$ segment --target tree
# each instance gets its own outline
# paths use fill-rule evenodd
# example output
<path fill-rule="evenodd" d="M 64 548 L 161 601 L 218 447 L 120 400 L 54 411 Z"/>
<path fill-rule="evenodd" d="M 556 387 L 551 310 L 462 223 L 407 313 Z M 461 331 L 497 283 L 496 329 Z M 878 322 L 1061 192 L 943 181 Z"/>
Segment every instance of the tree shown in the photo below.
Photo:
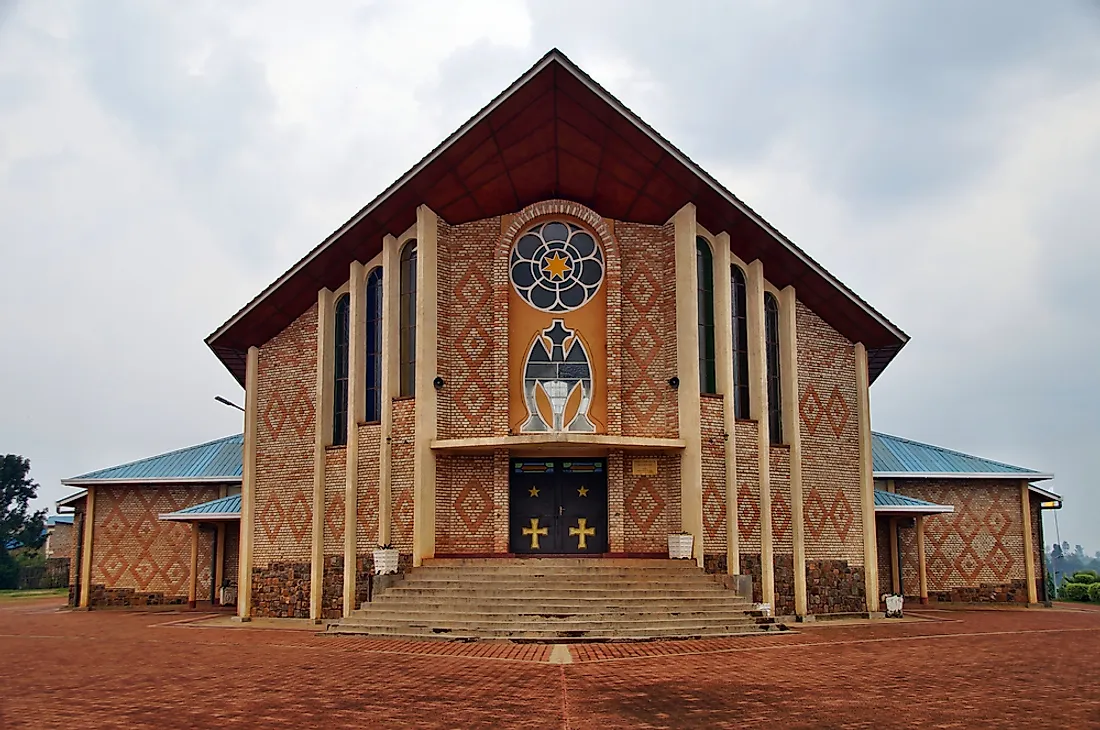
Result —
<path fill-rule="evenodd" d="M 29 512 L 29 503 L 37 494 L 38 485 L 29 478 L 30 464 L 29 460 L 17 455 L 7 454 L 0 459 L 0 588 L 15 588 L 18 580 L 18 566 L 10 553 L 13 549 L 25 547 L 35 549 L 44 544 L 45 510 Z"/>

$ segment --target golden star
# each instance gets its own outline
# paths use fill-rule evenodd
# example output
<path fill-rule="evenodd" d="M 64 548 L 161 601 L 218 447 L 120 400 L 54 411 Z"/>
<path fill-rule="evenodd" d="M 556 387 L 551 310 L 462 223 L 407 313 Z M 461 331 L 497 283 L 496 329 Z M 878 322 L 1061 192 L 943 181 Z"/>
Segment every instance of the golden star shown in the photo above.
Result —
<path fill-rule="evenodd" d="M 540 490 L 536 487 L 532 486 L 529 490 L 529 496 L 533 498 L 539 496 L 539 492 Z"/>
<path fill-rule="evenodd" d="M 588 494 L 588 488 L 584 486 L 583 486 L 578 489 L 578 495 L 581 497 L 586 497 Z"/>
<path fill-rule="evenodd" d="M 544 260 L 545 265 L 543 268 L 544 271 L 549 273 L 551 279 L 556 278 L 563 279 L 566 272 L 569 268 L 568 263 L 568 259 L 555 252 L 554 258 L 548 258 Z"/>

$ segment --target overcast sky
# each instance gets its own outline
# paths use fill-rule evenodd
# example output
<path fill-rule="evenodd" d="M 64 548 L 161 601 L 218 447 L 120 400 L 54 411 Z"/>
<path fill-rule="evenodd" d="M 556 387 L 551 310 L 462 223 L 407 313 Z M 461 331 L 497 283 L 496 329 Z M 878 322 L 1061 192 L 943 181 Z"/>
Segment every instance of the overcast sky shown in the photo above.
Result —
<path fill-rule="evenodd" d="M 556 45 L 603 85 L 913 338 L 872 389 L 874 429 L 1057 474 L 1047 485 L 1067 498 L 1059 519 L 1062 539 L 1100 551 L 1100 496 L 1096 492 L 1100 431 L 1097 361 L 1100 356 L 1100 106 L 1100 5 L 1095 2 L 714 2 L 324 2 L 0 2 L 0 450 L 29 457 L 44 506 L 69 493 L 59 479 L 240 431 L 242 414 L 212 401 L 216 393 L 242 402 L 242 391 L 201 340 Z"/>

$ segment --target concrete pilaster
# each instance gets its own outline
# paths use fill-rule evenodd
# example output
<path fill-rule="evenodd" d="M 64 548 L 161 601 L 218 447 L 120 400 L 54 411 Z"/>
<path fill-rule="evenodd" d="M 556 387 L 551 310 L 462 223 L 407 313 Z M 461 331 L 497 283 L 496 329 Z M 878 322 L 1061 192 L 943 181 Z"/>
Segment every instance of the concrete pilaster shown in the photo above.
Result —
<path fill-rule="evenodd" d="M 770 442 L 765 331 L 764 292 L 764 275 L 762 262 L 755 259 L 746 269 L 746 297 L 750 395 L 750 415 L 757 423 L 758 476 L 760 499 L 761 571 L 762 601 L 774 607 L 774 562 L 770 481 Z"/>
<path fill-rule="evenodd" d="M 244 440 L 242 463 L 241 519 L 239 541 L 237 615 L 243 621 L 250 620 L 252 602 L 251 597 L 255 514 L 256 465 L 256 445 L 258 418 L 258 347 L 249 347 L 246 362 Z"/>
<path fill-rule="evenodd" d="M 1024 552 L 1025 575 L 1027 583 L 1029 605 L 1038 603 L 1036 580 L 1036 570 L 1035 566 L 1029 488 L 1027 482 L 1021 482 L 1021 499 Z"/>
<path fill-rule="evenodd" d="M 96 487 L 89 485 L 87 489 L 87 495 L 85 501 L 84 528 L 82 538 L 82 548 L 80 578 L 80 596 L 79 607 L 86 609 L 89 605 L 89 596 L 91 581 L 92 556 L 94 541 L 95 495 Z"/>
<path fill-rule="evenodd" d="M 857 417 L 859 433 L 859 453 L 862 519 L 864 538 L 864 570 L 868 612 L 879 612 L 879 584 L 877 550 L 877 544 L 875 532 L 874 487 L 869 396 L 869 376 L 867 352 L 863 343 L 856 343 L 854 347 L 856 374 L 857 398 Z"/>
<path fill-rule="evenodd" d="M 730 237 L 724 232 L 716 235 L 714 257 L 714 289 L 716 321 L 716 371 L 718 391 L 724 396 L 723 406 L 725 441 L 725 485 L 727 573 L 731 575 L 740 573 L 739 558 L 739 534 L 738 525 L 735 396 L 733 361 L 733 342 L 731 262 Z"/>
<path fill-rule="evenodd" d="M 795 612 L 799 617 L 807 614 L 807 590 L 805 560 L 805 538 L 802 467 L 801 435 L 798 406 L 799 400 L 797 319 L 796 314 L 797 300 L 794 286 L 788 286 L 780 292 L 780 349 L 782 392 L 782 415 L 783 429 L 789 448 L 789 476 L 793 554 Z"/>
<path fill-rule="evenodd" d="M 382 333 L 381 420 L 379 452 L 379 507 L 377 544 L 388 545 L 391 539 L 392 510 L 391 503 L 391 457 L 390 438 L 392 433 L 393 399 L 398 395 L 400 358 L 399 346 L 400 268 L 400 248 L 394 236 L 386 235 L 383 240 L 383 304 L 382 308 L 383 328 Z"/>
<path fill-rule="evenodd" d="M 359 437 L 358 424 L 365 420 L 365 341 L 366 315 L 363 264 L 353 260 L 349 268 L 349 352 L 346 467 L 345 471 L 344 528 L 344 568 L 342 594 L 343 616 L 348 617 L 355 608 L 356 580 Z"/>
<path fill-rule="evenodd" d="M 312 517 L 310 619 L 320 623 L 323 586 L 323 544 L 325 469 L 325 448 L 331 444 L 333 403 L 333 346 L 334 302 L 333 293 L 325 287 L 318 292 L 317 361 L 314 467 Z"/>
<path fill-rule="evenodd" d="M 704 543 L 702 497 L 702 452 L 700 378 L 699 366 L 697 257 L 696 244 L 697 230 L 695 205 L 688 203 L 674 215 L 677 349 L 678 405 L 679 436 L 686 443 L 681 455 L 681 529 L 694 535 L 694 556 L 699 566 L 703 565 Z"/>
<path fill-rule="evenodd" d="M 435 456 L 430 449 L 437 432 L 437 397 L 433 382 L 438 374 L 437 360 L 438 260 L 437 242 L 438 218 L 425 204 L 417 208 L 417 264 L 415 416 L 414 451 L 414 509 L 413 564 L 417 566 L 435 554 Z"/>

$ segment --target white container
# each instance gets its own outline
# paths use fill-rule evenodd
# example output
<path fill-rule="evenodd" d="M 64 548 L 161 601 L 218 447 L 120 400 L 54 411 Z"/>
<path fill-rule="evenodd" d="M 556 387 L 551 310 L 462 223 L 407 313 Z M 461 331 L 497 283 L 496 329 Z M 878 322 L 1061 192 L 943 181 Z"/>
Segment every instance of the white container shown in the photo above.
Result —
<path fill-rule="evenodd" d="M 693 556 L 693 544 L 694 536 L 690 533 L 686 534 L 672 534 L 668 535 L 668 547 L 669 557 L 675 559 L 691 559 Z"/>
<path fill-rule="evenodd" d="M 227 586 L 220 588 L 220 592 L 219 601 L 221 606 L 234 605 L 237 601 L 237 590 L 235 586 Z"/>
<path fill-rule="evenodd" d="M 374 565 L 374 573 L 378 575 L 393 574 L 398 572 L 398 563 L 399 553 L 397 549 L 393 548 L 390 549 L 380 548 L 373 551 Z"/>
<path fill-rule="evenodd" d="M 903 595 L 887 594 L 883 596 L 886 607 L 886 618 L 901 618 L 903 615 Z"/>

